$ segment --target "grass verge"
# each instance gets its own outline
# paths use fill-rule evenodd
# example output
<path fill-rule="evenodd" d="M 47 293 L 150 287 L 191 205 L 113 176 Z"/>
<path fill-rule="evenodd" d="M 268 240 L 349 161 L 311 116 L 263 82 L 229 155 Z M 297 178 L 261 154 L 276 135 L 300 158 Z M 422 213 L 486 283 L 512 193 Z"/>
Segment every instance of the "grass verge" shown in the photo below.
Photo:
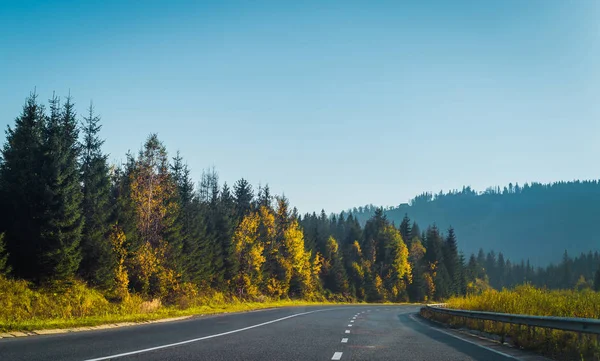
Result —
<path fill-rule="evenodd" d="M 280 307 L 343 304 L 352 304 L 345 302 L 312 301 L 292 300 L 272 300 L 264 297 L 257 301 L 251 302 L 224 295 L 219 292 L 214 292 L 186 300 L 175 305 L 164 305 L 158 300 L 147 301 L 136 295 L 131 295 L 119 302 L 109 302 L 103 294 L 79 282 L 59 292 L 46 289 L 33 289 L 28 282 L 0 277 L 0 332 L 19 331 L 31 331 L 49 329 L 63 329 L 129 322 L 139 322 L 194 315 L 206 315 L 246 311 Z"/>
<path fill-rule="evenodd" d="M 458 298 L 453 298 L 447 301 L 448 308 L 520 314 L 569 317 L 600 318 L 600 293 L 591 291 L 553 290 L 539 289 L 526 285 L 517 287 L 513 290 L 492 291 L 486 291 L 481 294 Z M 427 318 L 435 320 L 456 328 L 465 328 L 498 335 L 505 341 L 519 348 L 531 350 L 559 360 L 600 360 L 600 346 L 598 338 L 594 335 L 580 334 L 571 332 L 508 324 L 500 322 L 476 320 L 430 312 L 422 308 L 421 315 Z"/>

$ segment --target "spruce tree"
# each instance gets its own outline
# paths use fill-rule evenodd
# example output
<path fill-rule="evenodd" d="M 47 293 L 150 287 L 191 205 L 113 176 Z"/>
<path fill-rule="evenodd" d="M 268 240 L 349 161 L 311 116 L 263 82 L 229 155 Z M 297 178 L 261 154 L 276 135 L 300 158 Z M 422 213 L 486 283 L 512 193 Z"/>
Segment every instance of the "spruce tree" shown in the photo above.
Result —
<path fill-rule="evenodd" d="M 455 235 L 454 228 L 450 227 L 443 247 L 444 263 L 450 279 L 451 281 L 450 290 L 451 294 L 456 295 L 460 293 L 461 283 L 460 276 L 461 278 L 461 271 L 459 265 L 459 259 L 456 236 Z"/>
<path fill-rule="evenodd" d="M 405 214 L 403 218 L 399 228 L 402 238 L 407 244 L 410 248 L 410 243 L 413 237 L 412 236 L 412 230 L 410 222 L 410 220 L 407 214 Z"/>
<path fill-rule="evenodd" d="M 235 182 L 233 189 L 234 189 L 234 193 L 236 212 L 237 217 L 239 222 L 246 215 L 251 211 L 251 207 L 254 196 L 253 195 L 252 186 L 248 182 L 248 181 L 243 178 Z"/>
<path fill-rule="evenodd" d="M 44 199 L 44 183 L 40 173 L 44 162 L 44 143 L 46 123 L 46 116 L 44 112 L 44 107 L 37 102 L 37 95 L 33 92 L 25 102 L 21 115 L 16 118 L 14 127 L 8 127 L 6 131 L 6 141 L 3 146 L 0 167 L 0 201 L 2 212 L 0 219 L 0 231 L 5 233 L 5 241 L 9 259 L 8 263 L 12 266 L 14 276 L 30 280 L 36 280 L 40 274 L 41 242 L 40 236 L 42 219 L 45 212 Z"/>
<path fill-rule="evenodd" d="M 69 96 L 61 110 L 57 96 L 50 100 L 50 114 L 46 128 L 45 143 L 43 148 L 44 165 L 42 169 L 42 178 L 44 182 L 44 202 L 45 210 L 40 235 L 41 253 L 39 281 L 64 281 L 72 279 L 78 270 L 81 259 L 80 244 L 84 219 L 81 210 L 81 205 L 83 197 L 81 187 L 78 161 L 80 153 L 78 141 L 78 129 L 74 105 Z"/>
<path fill-rule="evenodd" d="M 202 215 L 201 205 L 194 193 L 194 189 L 193 182 L 190 176 L 190 171 L 187 165 L 183 163 L 183 159 L 178 151 L 171 167 L 171 173 L 177 187 L 177 201 L 180 211 L 176 221 L 180 227 L 179 234 L 182 244 L 181 265 L 182 277 L 183 281 L 191 282 L 201 287 L 206 287 L 209 277 L 209 269 L 210 262 L 206 262 L 205 253 L 206 249 L 205 244 L 205 237 L 206 231 L 205 220 Z"/>
<path fill-rule="evenodd" d="M 89 104 L 88 117 L 84 117 L 81 165 L 81 178 L 83 186 L 83 192 L 82 209 L 85 221 L 82 236 L 81 248 L 82 252 L 82 261 L 80 267 L 80 275 L 94 285 L 107 289 L 113 286 L 115 277 L 114 272 L 117 261 L 109 238 L 112 207 L 110 200 L 111 194 L 111 188 L 107 158 L 102 152 L 101 148 L 104 142 L 98 135 L 101 129 L 100 118 L 94 112 L 93 104 Z"/>

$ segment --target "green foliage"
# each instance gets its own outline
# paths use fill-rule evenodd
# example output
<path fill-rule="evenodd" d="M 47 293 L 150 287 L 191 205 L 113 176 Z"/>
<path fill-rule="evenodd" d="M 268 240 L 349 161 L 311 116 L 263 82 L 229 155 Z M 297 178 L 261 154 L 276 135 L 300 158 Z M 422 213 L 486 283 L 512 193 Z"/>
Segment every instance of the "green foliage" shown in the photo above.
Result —
<path fill-rule="evenodd" d="M 5 240 L 11 266 L 16 277 L 32 280 L 37 279 L 41 276 L 41 234 L 42 218 L 46 208 L 44 200 L 45 192 L 44 180 L 41 176 L 41 172 L 44 162 L 44 155 L 46 120 L 44 107 L 37 102 L 37 96 L 34 92 L 27 99 L 20 116 L 16 118 L 14 127 L 9 126 L 6 132 L 6 139 L 2 151 L 2 161 L 0 165 L 0 204 L 2 204 L 2 217 L 0 217 L 0 231 L 5 232 Z"/>
<path fill-rule="evenodd" d="M 81 260 L 80 245 L 81 237 L 84 221 L 81 206 L 83 197 L 80 182 L 79 166 L 78 162 L 80 151 L 78 140 L 78 129 L 74 106 L 69 96 L 61 110 L 58 103 L 58 98 L 53 98 L 50 103 L 50 115 L 48 119 L 46 130 L 46 142 L 44 148 L 44 165 L 41 169 L 44 182 L 44 198 L 45 210 L 40 234 L 41 250 L 41 264 L 40 281 L 69 281 L 73 279 L 78 269 Z"/>
<path fill-rule="evenodd" d="M 102 152 L 101 146 L 105 142 L 99 138 L 100 124 L 100 118 L 94 114 L 93 104 L 90 104 L 88 116 L 84 117 L 81 162 L 81 177 L 83 188 L 82 210 L 85 219 L 81 243 L 82 259 L 79 274 L 92 285 L 108 290 L 114 286 L 114 270 L 116 266 L 116 258 L 109 238 L 111 211 L 111 187 L 107 157 Z"/>

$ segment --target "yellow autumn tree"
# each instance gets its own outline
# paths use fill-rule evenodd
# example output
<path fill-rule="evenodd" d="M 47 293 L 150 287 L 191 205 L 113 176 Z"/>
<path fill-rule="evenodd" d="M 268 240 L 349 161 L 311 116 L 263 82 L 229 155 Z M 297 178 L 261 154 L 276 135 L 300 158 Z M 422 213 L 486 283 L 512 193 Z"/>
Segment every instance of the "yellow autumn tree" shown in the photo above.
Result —
<path fill-rule="evenodd" d="M 262 292 L 266 295 L 273 298 L 279 298 L 287 296 L 289 290 L 291 275 L 291 266 L 289 261 L 285 256 L 282 243 L 277 235 L 283 230 L 278 229 L 286 226 L 281 222 L 276 223 L 275 216 L 271 209 L 265 206 L 261 206 L 258 211 L 260 220 L 258 230 L 258 240 L 264 244 L 264 249 L 265 261 L 263 267 L 263 276 Z"/>
<path fill-rule="evenodd" d="M 385 241 L 387 257 L 387 269 L 385 273 L 385 285 L 387 297 L 392 301 L 400 301 L 408 300 L 408 296 L 406 292 L 407 284 L 412 281 L 411 266 L 408 257 L 409 256 L 408 249 L 401 236 L 400 232 L 393 225 L 387 225 L 384 230 Z"/>
<path fill-rule="evenodd" d="M 115 280 L 115 286 L 114 293 L 117 298 L 123 300 L 129 297 L 128 287 L 129 285 L 129 276 L 125 265 L 125 261 L 127 256 L 127 252 L 125 245 L 126 238 L 124 232 L 116 225 L 114 225 L 111 230 L 109 238 L 112 246 L 113 251 L 116 257 L 116 263 L 114 272 Z"/>
<path fill-rule="evenodd" d="M 260 213 L 254 212 L 245 216 L 235 231 L 231 241 L 232 249 L 231 251 L 233 259 L 239 267 L 237 276 L 233 282 L 237 295 L 242 298 L 256 298 L 261 294 L 259 289 L 262 279 L 262 268 L 266 259 L 264 255 L 264 243 L 259 240 L 259 228 L 261 221 Z"/>
<path fill-rule="evenodd" d="M 170 291 L 176 287 L 180 275 L 176 271 L 180 261 L 181 246 L 175 223 L 179 211 L 176 199 L 176 185 L 169 172 L 169 165 L 166 149 L 154 133 L 147 140 L 134 164 L 130 177 L 130 196 L 134 206 L 136 225 L 140 243 L 136 245 L 133 257 L 130 261 L 131 274 L 134 287 L 143 294 L 147 294 L 158 297 L 165 297 Z"/>
<path fill-rule="evenodd" d="M 290 266 L 291 273 L 290 278 L 289 296 L 294 297 L 300 297 L 308 299 L 313 298 L 317 287 L 315 276 L 319 274 L 321 258 L 317 259 L 317 264 L 313 265 L 310 263 L 311 253 L 305 250 L 305 244 L 303 231 L 296 220 L 292 220 L 284 233 L 283 243 L 284 255 Z"/>

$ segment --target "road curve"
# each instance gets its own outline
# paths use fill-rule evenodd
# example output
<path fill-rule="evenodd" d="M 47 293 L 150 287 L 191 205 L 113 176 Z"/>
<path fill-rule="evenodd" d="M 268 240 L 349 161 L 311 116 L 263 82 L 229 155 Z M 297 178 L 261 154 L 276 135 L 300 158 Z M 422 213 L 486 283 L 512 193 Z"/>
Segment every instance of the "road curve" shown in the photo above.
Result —
<path fill-rule="evenodd" d="M 67 361 L 95 361 L 114 360 L 123 361 L 256 360 L 296 360 L 300 361 L 319 360 L 364 360 L 459 361 L 502 361 L 515 359 L 440 332 L 415 318 L 418 306 L 406 306 L 360 305 L 355 306 L 295 307 L 196 318 L 166 323 L 160 323 L 94 331 L 7 339 L 0 339 L 0 359 L 4 361 L 46 360 Z"/>

